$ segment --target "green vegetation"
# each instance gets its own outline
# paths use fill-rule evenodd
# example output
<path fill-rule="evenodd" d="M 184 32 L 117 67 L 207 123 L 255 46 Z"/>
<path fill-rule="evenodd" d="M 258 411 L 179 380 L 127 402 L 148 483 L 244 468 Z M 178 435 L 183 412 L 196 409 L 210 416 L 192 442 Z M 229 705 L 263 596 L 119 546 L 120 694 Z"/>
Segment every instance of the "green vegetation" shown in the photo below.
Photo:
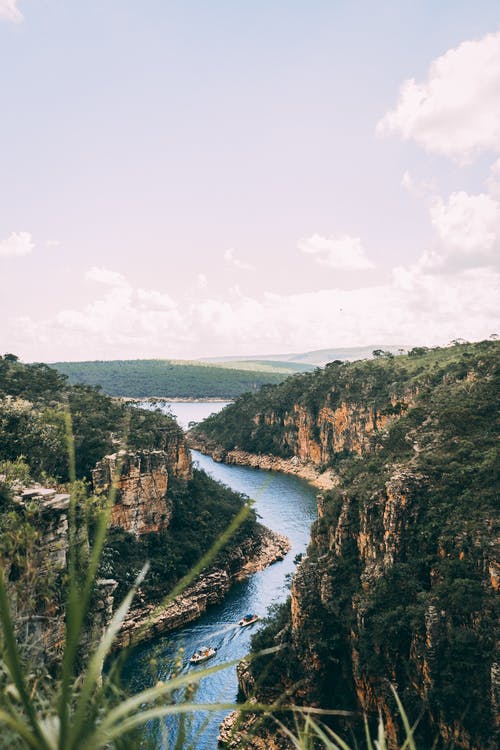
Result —
<path fill-rule="evenodd" d="M 496 570 L 495 541 L 498 537 L 499 436 L 500 342 L 485 341 L 430 350 L 421 346 L 400 357 L 380 351 L 372 361 L 350 363 L 332 362 L 322 371 L 294 376 L 277 387 L 266 387 L 254 396 L 246 395 L 196 427 L 195 432 L 222 446 L 291 457 L 298 443 L 297 406 L 307 415 L 310 440 L 322 441 L 328 465 L 335 470 L 340 484 L 324 496 L 322 516 L 313 529 L 311 545 L 293 584 L 301 591 L 304 622 L 292 637 L 287 613 L 255 637 L 255 650 L 279 642 L 284 649 L 269 667 L 270 680 L 254 671 L 268 700 L 298 682 L 298 694 L 325 707 L 354 708 L 360 689 L 368 703 L 373 692 L 391 713 L 397 709 L 387 685 L 395 681 L 409 714 L 415 718 L 422 714 L 417 733 L 423 746 L 445 747 L 444 737 L 458 731 L 459 740 L 483 748 L 496 747 L 490 676 L 498 637 L 497 599 L 489 572 Z M 336 449 L 334 435 L 321 420 L 324 407 L 333 411 L 342 407 L 350 422 L 344 426 L 343 447 Z M 360 455 L 352 440 L 369 414 L 374 416 Z"/>
<path fill-rule="evenodd" d="M 70 383 L 75 384 L 80 383 L 93 386 L 100 386 L 108 395 L 138 398 L 142 398 L 155 396 L 165 398 L 212 398 L 231 399 L 247 391 L 256 392 L 264 384 L 281 382 L 296 369 L 289 367 L 284 368 L 263 366 L 257 368 L 251 363 L 245 363 L 240 370 L 230 366 L 195 362 L 168 360 L 118 360 L 112 361 L 78 362 L 61 362 L 51 365 L 61 373 L 67 376 Z"/>
<path fill-rule="evenodd" d="M 69 385 L 65 376 L 44 364 L 24 365 L 11 355 L 0 358 L 0 461 L 14 461 L 23 455 L 33 479 L 43 480 L 49 477 L 58 482 L 67 482 L 69 478 L 68 456 L 64 413 L 67 406 L 71 414 L 76 457 L 76 478 L 88 479 L 97 461 L 107 454 L 115 452 L 123 440 L 130 449 L 164 449 L 171 439 L 180 438 L 182 431 L 173 418 L 156 411 L 140 410 L 115 401 L 95 387 L 84 385 Z"/>
<path fill-rule="evenodd" d="M 257 394 L 244 394 L 220 413 L 212 415 L 194 428 L 193 433 L 203 436 L 227 449 L 238 447 L 254 453 L 268 453 L 286 458 L 293 457 L 298 437 L 298 421 L 294 419 L 294 408 L 303 406 L 314 426 L 323 407 L 334 410 L 344 403 L 359 405 L 364 409 L 373 409 L 381 417 L 398 415 L 406 410 L 406 401 L 411 394 L 428 392 L 445 378 L 464 377 L 482 356 L 494 357 L 500 345 L 493 340 L 475 344 L 464 343 L 444 348 L 415 347 L 406 355 L 395 356 L 382 350 L 374 359 L 351 362 L 336 360 L 312 372 L 296 374 L 277 386 L 263 386 Z M 331 450 L 331 461 L 334 466 L 338 460 L 338 454 Z M 413 409 L 411 419 L 416 420 L 418 412 Z"/>
<path fill-rule="evenodd" d="M 29 609 L 29 600 L 39 602 L 44 596 L 48 602 L 64 576 L 53 582 L 37 574 L 46 523 L 36 508 L 25 508 L 11 502 L 11 488 L 37 481 L 65 490 L 71 478 L 67 437 L 68 413 L 71 417 L 75 475 L 72 494 L 78 499 L 78 518 L 93 529 L 96 515 L 102 510 L 102 498 L 89 496 L 89 482 L 95 463 L 124 445 L 131 450 L 166 450 L 183 442 L 183 433 L 173 418 L 158 411 L 143 410 L 114 400 L 96 388 L 85 385 L 69 385 L 63 375 L 43 364 L 23 365 L 12 354 L 0 358 L 0 474 L 4 477 L 0 484 L 0 555 L 8 556 L 15 564 L 9 566 L 11 578 L 17 582 L 16 589 L 36 592 L 22 597 L 24 609 Z M 190 480 L 169 479 L 169 497 L 173 507 L 171 526 L 165 532 L 149 534 L 138 540 L 123 530 L 111 529 L 104 551 L 101 576 L 115 577 L 119 583 L 117 600 L 127 592 L 147 559 L 151 561 L 151 571 L 142 589 L 148 599 L 157 600 L 173 587 L 203 556 L 220 534 L 247 505 L 247 499 L 211 479 L 201 471 L 195 471 Z M 228 546 L 238 545 L 243 538 L 251 535 L 255 519 L 255 513 L 250 509 Z M 50 608 L 42 614 L 50 617 Z"/>
<path fill-rule="evenodd" d="M 113 490 L 91 521 L 92 529 L 87 529 L 93 542 L 82 555 L 82 528 L 79 510 L 85 498 L 83 482 L 73 480 L 70 484 L 70 543 L 66 578 L 60 580 L 61 586 L 46 592 L 46 596 L 58 594 L 64 606 L 63 631 L 64 650 L 59 660 L 52 662 L 39 658 L 34 660 L 26 624 L 31 620 L 39 621 L 40 603 L 33 598 L 28 602 L 27 617 L 19 609 L 19 599 L 12 580 L 13 560 L 6 558 L 5 535 L 2 535 L 2 556 L 0 573 L 0 747 L 11 750 L 95 750 L 107 748 L 122 750 L 137 748 L 140 743 L 139 728 L 153 719 L 195 710 L 192 700 L 198 681 L 228 665 L 224 665 L 179 675 L 130 697 L 124 695 L 119 685 L 120 660 L 114 660 L 105 673 L 103 668 L 117 633 L 125 618 L 137 589 L 147 573 L 147 565 L 143 568 L 103 634 L 89 633 L 89 623 L 95 620 L 95 591 L 112 507 L 114 503 Z M 24 568 L 23 584 L 29 583 L 28 572 L 40 582 L 44 572 L 34 568 L 32 544 L 21 549 Z M 228 529 L 204 555 L 204 565 L 212 562 L 220 547 L 221 538 L 239 529 L 234 517 Z M 8 535 L 14 543 L 16 534 L 24 540 L 27 527 L 36 533 L 27 516 L 12 527 Z M 196 576 L 195 567 L 169 596 L 174 596 Z M 10 475 L 24 471 L 21 461 L 5 467 Z M 207 483 L 208 478 L 198 475 L 199 491 L 214 490 Z M 1 486 L 0 498 L 9 506 L 11 498 L 4 482 Z M 70 475 L 75 476 L 70 436 L 68 436 Z M 228 509 L 229 493 L 227 491 L 221 516 L 232 516 Z M 232 709 L 232 704 L 208 706 L 206 710 Z M 2 522 L 7 511 L 3 507 Z M 7 509 L 9 517 L 16 515 Z"/>
<path fill-rule="evenodd" d="M 88 629 L 95 616 L 96 578 L 108 569 L 117 574 L 124 570 L 123 545 L 128 549 L 132 568 L 139 568 L 139 555 L 152 557 L 153 590 L 156 595 L 155 578 L 166 576 L 172 584 L 179 575 L 184 576 L 160 605 L 164 605 L 192 581 L 200 567 L 213 561 L 230 534 L 237 540 L 253 517 L 245 511 L 245 500 L 196 471 L 191 483 L 176 482 L 173 491 L 177 508 L 171 525 L 178 545 L 180 536 L 186 549 L 169 566 L 165 553 L 172 541 L 168 536 L 152 535 L 135 549 L 130 546 L 132 539 L 113 533 L 108 538 L 108 525 L 114 501 L 113 489 L 107 499 L 88 497 L 86 478 L 93 457 L 116 443 L 122 422 L 137 446 L 160 445 L 177 428 L 170 418 L 117 405 L 91 387 L 72 388 L 45 366 L 23 366 L 11 354 L 0 359 L 1 464 L 0 499 L 1 550 L 0 584 L 0 748 L 7 750 L 131 750 L 140 746 L 139 728 L 153 720 L 196 711 L 238 711 L 242 717 L 249 712 L 269 716 L 279 707 L 279 714 L 272 719 L 273 733 L 280 733 L 299 750 L 323 747 L 327 750 L 348 750 L 348 745 L 325 724 L 321 712 L 287 705 L 287 693 L 277 706 L 255 703 L 197 705 L 194 700 L 197 683 L 235 664 L 224 664 L 178 675 L 130 697 L 124 694 L 119 684 L 120 659 L 111 660 L 109 670 L 102 670 L 138 586 L 147 587 L 147 569 L 143 567 L 103 634 Z M 45 529 L 35 507 L 15 505 L 12 494 L 17 482 L 30 482 L 30 475 L 43 480 L 48 466 L 53 467 L 58 482 L 69 477 L 66 487 L 70 494 L 69 564 L 55 577 L 46 569 L 43 551 Z M 42 612 L 45 617 L 57 617 L 62 625 L 63 654 L 55 663 L 40 658 L 40 633 L 34 633 L 38 647 L 35 653 L 27 625 Z M 374 742 L 367 732 L 364 748 L 386 750 L 386 730 L 380 720 Z M 406 716 L 398 703 L 407 736 L 402 748 L 416 749 Z M 210 546 L 196 566 L 186 573 L 191 560 L 203 553 L 200 537 Z M 68 430 L 68 413 L 79 427 L 76 441 Z M 283 714 L 296 717 L 293 732 L 279 719 Z M 204 533 L 192 533 L 195 516 Z M 65 445 L 67 458 L 53 457 Z M 38 431 L 43 450 L 34 451 Z M 183 748 L 182 724 L 176 747 Z M 48 526 L 58 518 L 49 514 Z"/>

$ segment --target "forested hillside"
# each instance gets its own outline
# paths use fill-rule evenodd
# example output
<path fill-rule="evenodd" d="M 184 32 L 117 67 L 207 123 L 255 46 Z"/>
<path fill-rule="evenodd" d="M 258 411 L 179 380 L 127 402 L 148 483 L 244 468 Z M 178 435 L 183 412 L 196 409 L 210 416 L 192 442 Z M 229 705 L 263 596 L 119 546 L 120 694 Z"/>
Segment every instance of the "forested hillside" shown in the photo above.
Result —
<path fill-rule="evenodd" d="M 397 735 L 396 709 L 389 685 L 394 685 L 417 728 L 418 747 L 496 748 L 500 685 L 498 615 L 499 561 L 498 557 L 499 433 L 500 342 L 485 341 L 432 350 L 418 347 L 405 356 L 392 357 L 381 353 L 372 361 L 351 363 L 331 362 L 324 371 L 294 377 L 277 387 L 266 387 L 254 396 L 244 396 L 194 429 L 207 444 L 269 453 L 333 469 L 336 487 L 319 498 L 319 519 L 313 528 L 307 557 L 299 566 L 292 585 L 291 600 L 276 620 L 255 638 L 254 649 L 280 643 L 284 649 L 271 661 L 251 663 L 258 696 L 270 700 L 288 690 L 300 703 L 312 701 L 325 708 L 359 710 L 373 717 L 381 710 Z"/>
<path fill-rule="evenodd" d="M 147 559 L 151 561 L 152 570 L 144 585 L 144 593 L 153 599 L 164 594 L 200 558 L 246 503 L 245 498 L 214 481 L 201 471 L 192 471 L 189 454 L 182 431 L 173 418 L 157 411 L 146 411 L 118 402 L 89 385 L 69 385 L 65 376 L 45 364 L 24 365 L 11 354 L 0 358 L 0 555 L 17 558 L 26 575 L 31 564 L 26 557 L 26 543 L 18 541 L 26 534 L 35 544 L 44 546 L 43 526 L 39 512 L 12 502 L 13 495 L 36 482 L 61 492 L 67 491 L 70 472 L 67 426 L 74 441 L 77 488 L 82 513 L 90 513 L 90 531 L 92 527 L 91 516 L 102 508 L 102 497 L 94 495 L 91 483 L 96 463 L 123 448 L 131 466 L 129 473 L 121 477 L 124 493 L 134 488 L 134 501 L 147 503 L 152 496 L 169 522 L 155 524 L 161 529 L 156 533 L 132 533 L 137 509 L 124 504 L 120 524 L 109 531 L 103 573 L 118 580 L 118 594 L 123 595 Z M 252 534 L 255 522 L 254 512 L 249 512 L 248 518 L 230 542 L 236 548 L 243 538 Z M 154 494 L 156 477 L 150 470 L 151 456 L 155 457 L 166 492 Z M 152 513 L 146 506 L 145 519 Z M 153 485 L 151 491 L 148 496 L 148 483 Z"/>
<path fill-rule="evenodd" d="M 256 392 L 264 384 L 276 384 L 281 382 L 291 373 L 295 372 L 297 368 L 289 367 L 258 365 L 247 363 L 240 370 L 232 366 L 212 365 L 206 363 L 165 360 L 118 360 L 112 361 L 78 362 L 59 362 L 51 365 L 67 377 L 71 384 L 84 384 L 101 387 L 108 395 L 138 398 L 150 397 L 179 398 L 219 398 L 223 399 L 234 398 L 245 392 Z"/>

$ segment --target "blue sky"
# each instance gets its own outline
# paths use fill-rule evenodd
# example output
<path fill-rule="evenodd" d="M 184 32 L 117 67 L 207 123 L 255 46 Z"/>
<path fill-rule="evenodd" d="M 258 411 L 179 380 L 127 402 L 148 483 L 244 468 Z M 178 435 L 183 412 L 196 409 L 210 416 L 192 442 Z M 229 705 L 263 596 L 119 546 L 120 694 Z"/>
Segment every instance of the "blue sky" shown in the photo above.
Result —
<path fill-rule="evenodd" d="M 233 2 L 0 0 L 0 350 L 39 360 L 156 356 L 189 358 L 222 354 L 249 354 L 375 343 L 445 343 L 455 337 L 480 338 L 499 331 L 500 161 L 500 7 L 498 2 L 319 2 Z"/>

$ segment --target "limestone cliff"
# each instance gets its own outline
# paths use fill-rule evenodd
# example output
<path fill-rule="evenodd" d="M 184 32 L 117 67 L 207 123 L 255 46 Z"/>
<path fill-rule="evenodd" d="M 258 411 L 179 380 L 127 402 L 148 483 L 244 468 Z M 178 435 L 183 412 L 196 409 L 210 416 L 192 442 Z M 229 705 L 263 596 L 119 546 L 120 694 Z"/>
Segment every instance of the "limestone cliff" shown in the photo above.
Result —
<path fill-rule="evenodd" d="M 161 531 L 167 527 L 172 515 L 172 504 L 167 492 L 168 488 L 169 470 L 178 475 L 189 476 L 190 464 L 185 463 L 172 465 L 168 461 L 169 455 L 164 451 L 154 451 L 128 452 L 122 451 L 118 453 L 107 456 L 97 464 L 92 473 L 94 490 L 97 494 L 108 493 L 114 482 L 116 491 L 114 506 L 111 512 L 110 525 L 124 530 L 137 536 L 144 534 Z"/>

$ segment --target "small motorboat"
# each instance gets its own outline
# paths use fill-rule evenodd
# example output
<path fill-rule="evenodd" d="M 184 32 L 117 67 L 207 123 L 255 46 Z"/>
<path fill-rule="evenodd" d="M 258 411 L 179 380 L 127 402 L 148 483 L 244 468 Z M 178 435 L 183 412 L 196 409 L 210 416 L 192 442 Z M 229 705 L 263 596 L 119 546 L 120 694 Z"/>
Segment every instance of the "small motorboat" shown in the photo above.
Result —
<path fill-rule="evenodd" d="M 254 623 L 260 619 L 258 615 L 256 614 L 247 614 L 238 623 L 240 627 L 244 627 L 250 625 Z"/>
<path fill-rule="evenodd" d="M 207 647 L 203 647 L 198 649 L 188 661 L 192 664 L 197 664 L 205 661 L 215 656 L 217 652 L 217 648 Z"/>

